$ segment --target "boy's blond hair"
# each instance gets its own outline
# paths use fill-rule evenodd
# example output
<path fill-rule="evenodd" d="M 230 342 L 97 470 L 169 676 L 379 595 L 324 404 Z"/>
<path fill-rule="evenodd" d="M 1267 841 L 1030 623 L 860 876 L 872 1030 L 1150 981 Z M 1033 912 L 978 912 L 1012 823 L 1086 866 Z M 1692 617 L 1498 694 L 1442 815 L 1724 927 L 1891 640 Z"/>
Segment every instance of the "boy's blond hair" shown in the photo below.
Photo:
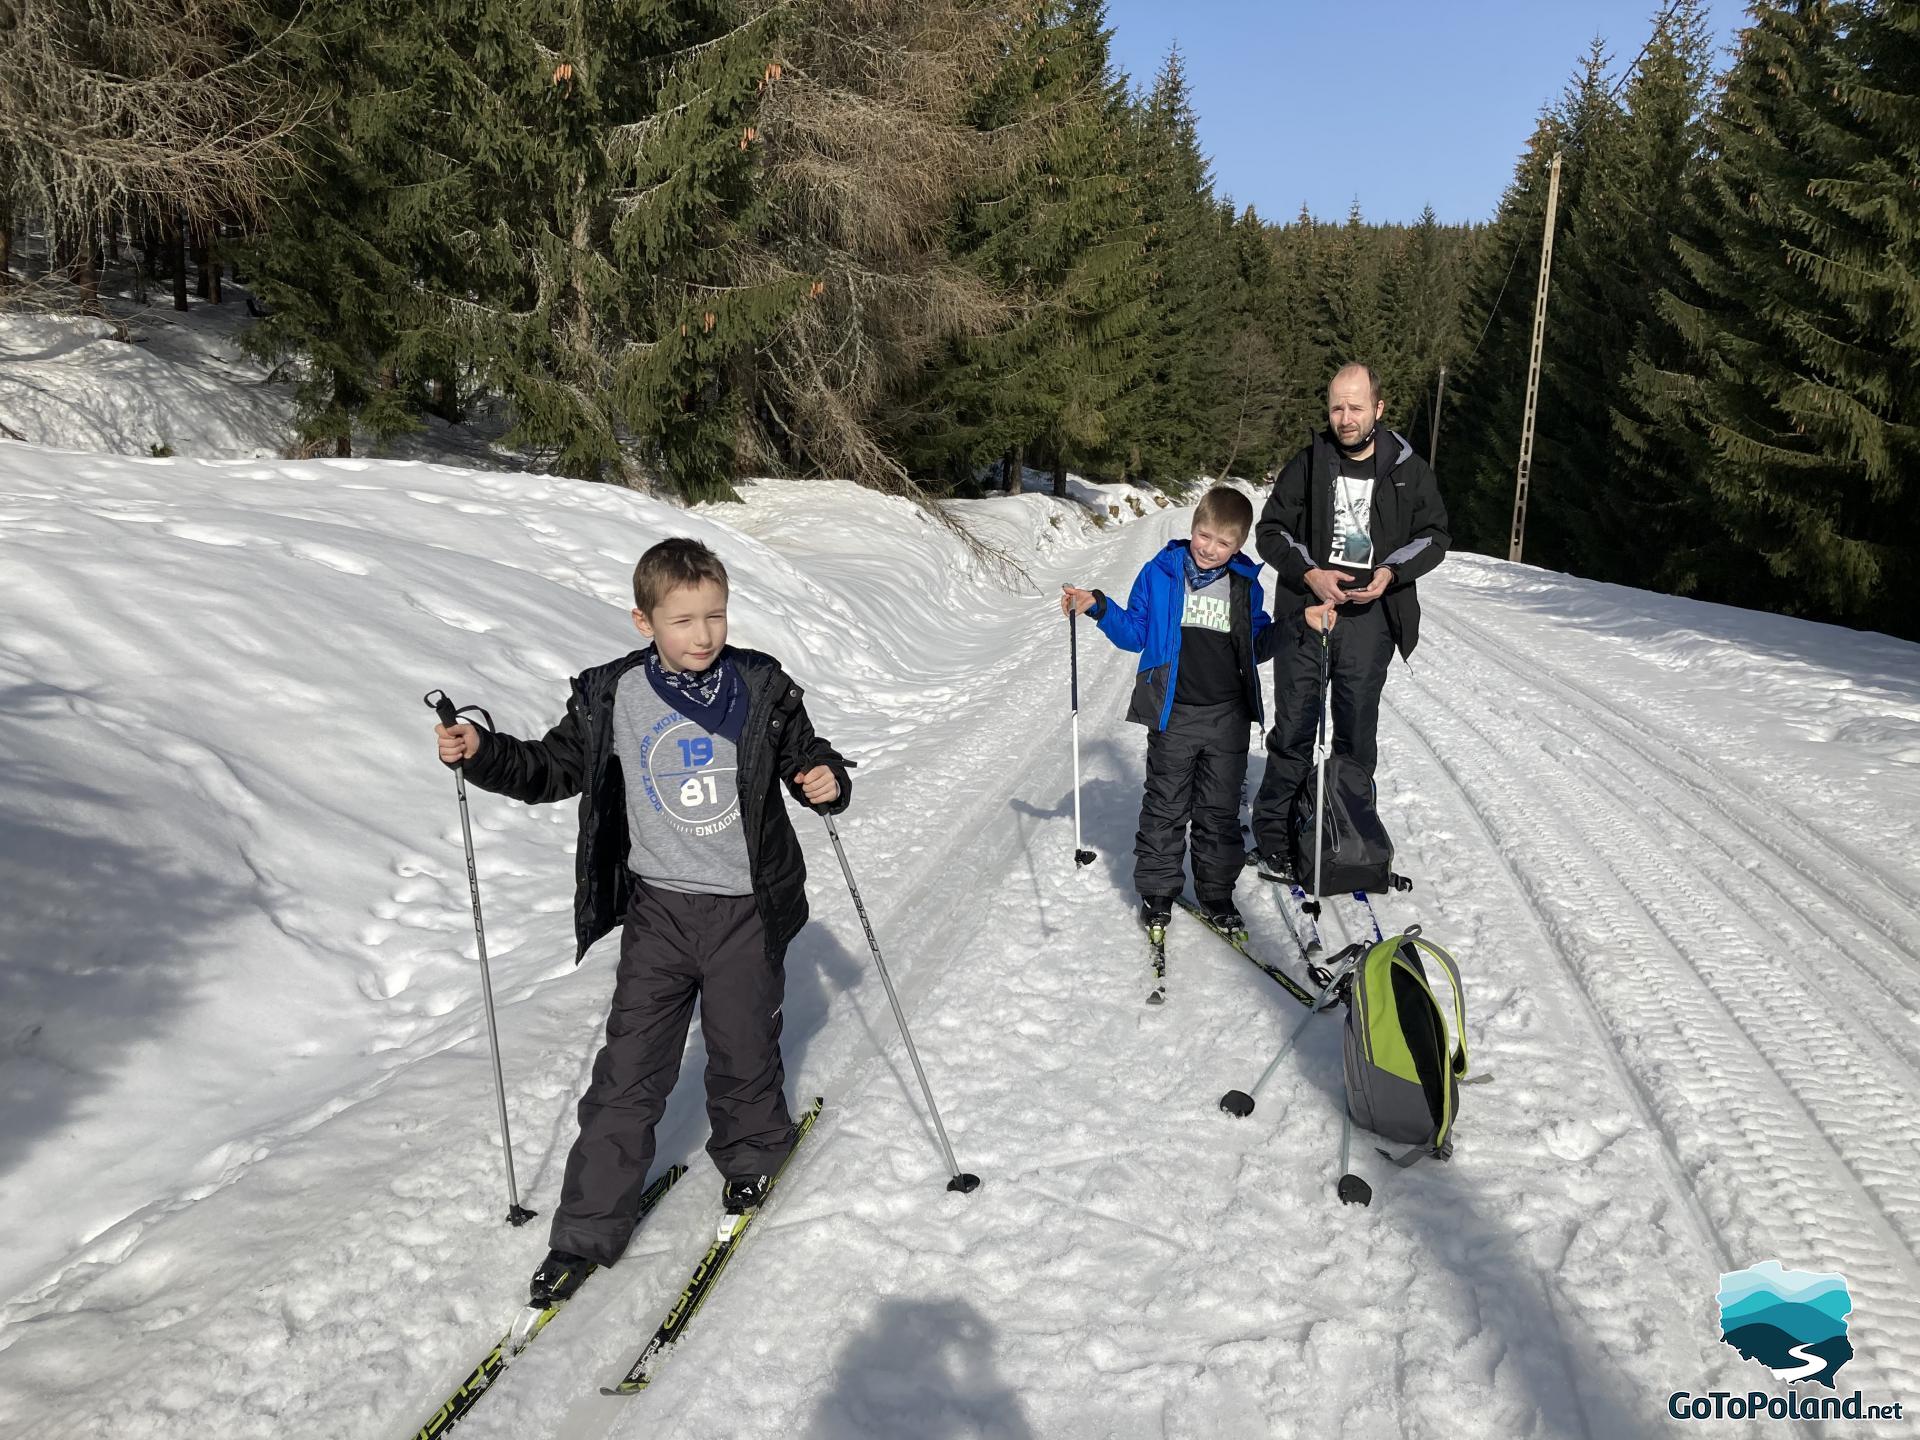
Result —
<path fill-rule="evenodd" d="M 730 591 L 728 574 L 722 562 L 704 543 L 689 537 L 674 537 L 657 543 L 645 552 L 636 565 L 633 578 L 635 608 L 643 614 L 650 614 L 658 603 L 674 590 L 696 586 L 709 581 L 717 583 L 723 591 Z"/>
<path fill-rule="evenodd" d="M 1252 530 L 1254 519 L 1253 507 L 1247 496 L 1239 490 L 1226 486 L 1214 486 L 1204 495 L 1196 507 L 1193 523 L 1197 526 L 1204 525 L 1216 532 L 1237 531 L 1243 540 Z"/>

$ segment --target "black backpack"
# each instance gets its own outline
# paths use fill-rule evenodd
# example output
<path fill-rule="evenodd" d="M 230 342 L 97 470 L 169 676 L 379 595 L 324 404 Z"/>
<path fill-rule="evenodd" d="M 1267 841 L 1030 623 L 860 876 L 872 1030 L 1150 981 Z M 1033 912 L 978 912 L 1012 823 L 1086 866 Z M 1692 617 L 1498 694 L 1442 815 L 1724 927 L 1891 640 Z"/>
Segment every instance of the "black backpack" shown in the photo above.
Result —
<path fill-rule="evenodd" d="M 1319 895 L 1337 895 L 1360 891 L 1382 893 L 1398 888 L 1392 873 L 1393 845 L 1377 813 L 1375 785 L 1371 776 L 1336 753 L 1325 760 L 1325 809 L 1320 852 Z M 1292 872 L 1303 889 L 1313 891 L 1315 874 L 1314 821 L 1316 806 L 1316 774 L 1310 771 L 1298 788 L 1293 801 L 1290 830 Z"/>

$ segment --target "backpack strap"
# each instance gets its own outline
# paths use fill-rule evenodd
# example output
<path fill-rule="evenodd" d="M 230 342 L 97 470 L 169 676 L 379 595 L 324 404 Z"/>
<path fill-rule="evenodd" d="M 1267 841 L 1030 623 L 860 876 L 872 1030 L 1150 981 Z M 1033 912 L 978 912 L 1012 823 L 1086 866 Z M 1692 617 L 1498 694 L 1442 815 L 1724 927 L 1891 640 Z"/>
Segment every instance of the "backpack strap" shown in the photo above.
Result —
<path fill-rule="evenodd" d="M 1469 1064 L 1465 1033 L 1464 994 L 1461 979 L 1456 962 L 1444 949 L 1419 934 L 1410 934 L 1403 937 L 1419 949 L 1433 957 L 1446 973 L 1452 990 L 1455 1023 L 1453 1033 L 1454 1044 L 1450 1061 L 1455 1077 L 1465 1077 Z"/>
<path fill-rule="evenodd" d="M 1393 964 L 1405 966 L 1410 976 L 1418 982 L 1436 1008 L 1440 1008 L 1431 986 L 1417 967 L 1400 959 L 1399 942 L 1407 943 L 1428 954 L 1445 970 L 1452 990 L 1454 1020 L 1451 1050 L 1447 1058 L 1452 1077 L 1456 1082 L 1467 1072 L 1468 1064 L 1464 1032 L 1465 1025 L 1463 989 L 1457 966 L 1446 951 L 1418 933 L 1417 929 L 1411 929 L 1394 941 Z M 1435 1148 L 1450 1144 L 1454 1111 L 1452 1087 L 1442 1087 L 1442 1111 L 1433 1141 Z M 1413 1163 L 1424 1149 L 1395 1161 L 1399 1166 Z"/>
<path fill-rule="evenodd" d="M 1433 1153 L 1431 1147 L 1423 1146 L 1415 1146 L 1397 1156 L 1384 1149 L 1376 1147 L 1376 1152 L 1398 1168 L 1406 1169 Z"/>

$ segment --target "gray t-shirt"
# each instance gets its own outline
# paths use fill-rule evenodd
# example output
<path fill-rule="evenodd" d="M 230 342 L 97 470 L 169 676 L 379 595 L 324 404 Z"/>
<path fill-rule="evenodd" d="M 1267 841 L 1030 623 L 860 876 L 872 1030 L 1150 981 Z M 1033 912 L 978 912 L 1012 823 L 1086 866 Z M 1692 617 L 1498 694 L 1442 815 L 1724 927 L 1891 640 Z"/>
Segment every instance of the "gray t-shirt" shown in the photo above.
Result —
<path fill-rule="evenodd" d="M 613 721 L 613 745 L 624 771 L 630 846 L 628 867 L 654 888 L 682 893 L 744 896 L 754 893 L 737 786 L 737 747 L 722 735 L 711 733 L 667 703 L 639 664 L 619 679 Z"/>

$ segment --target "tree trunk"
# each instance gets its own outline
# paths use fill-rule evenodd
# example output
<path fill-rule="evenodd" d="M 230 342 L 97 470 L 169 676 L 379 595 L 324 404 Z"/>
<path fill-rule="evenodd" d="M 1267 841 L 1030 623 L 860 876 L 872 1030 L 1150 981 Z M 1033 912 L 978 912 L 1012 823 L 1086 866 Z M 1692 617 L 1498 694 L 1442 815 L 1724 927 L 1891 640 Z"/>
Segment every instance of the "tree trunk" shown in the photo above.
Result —
<path fill-rule="evenodd" d="M 104 312 L 100 299 L 98 277 L 99 269 L 94 228 L 89 220 L 79 235 L 75 271 L 80 297 L 81 313 L 92 316 L 103 316 Z"/>
<path fill-rule="evenodd" d="M 196 271 L 196 294 L 201 300 L 215 299 L 211 262 L 211 240 L 207 227 L 195 226 L 193 233 L 193 261 Z"/>
<path fill-rule="evenodd" d="M 1069 493 L 1066 461 L 1063 450 L 1056 450 L 1053 469 L 1053 495 L 1059 498 L 1067 498 Z"/>
<path fill-rule="evenodd" d="M 333 407 L 341 417 L 344 426 L 335 443 L 335 455 L 340 458 L 350 458 L 352 454 L 352 424 L 353 410 L 348 401 L 347 388 L 340 373 L 336 370 L 333 399 Z"/>
<path fill-rule="evenodd" d="M 1023 490 L 1025 449 L 1024 445 L 1015 445 L 1008 454 L 1007 460 L 1006 491 L 1011 494 L 1018 494 Z"/>
<path fill-rule="evenodd" d="M 129 246 L 134 251 L 135 297 L 137 303 L 144 307 L 149 301 L 149 281 L 157 272 L 158 245 L 155 228 L 149 218 L 141 217 L 136 221 L 130 216 L 129 229 Z"/>
<path fill-rule="evenodd" d="M 169 271 L 172 283 L 173 309 L 184 313 L 189 307 L 184 239 L 185 217 L 171 216 L 161 228 L 169 255 Z"/>

